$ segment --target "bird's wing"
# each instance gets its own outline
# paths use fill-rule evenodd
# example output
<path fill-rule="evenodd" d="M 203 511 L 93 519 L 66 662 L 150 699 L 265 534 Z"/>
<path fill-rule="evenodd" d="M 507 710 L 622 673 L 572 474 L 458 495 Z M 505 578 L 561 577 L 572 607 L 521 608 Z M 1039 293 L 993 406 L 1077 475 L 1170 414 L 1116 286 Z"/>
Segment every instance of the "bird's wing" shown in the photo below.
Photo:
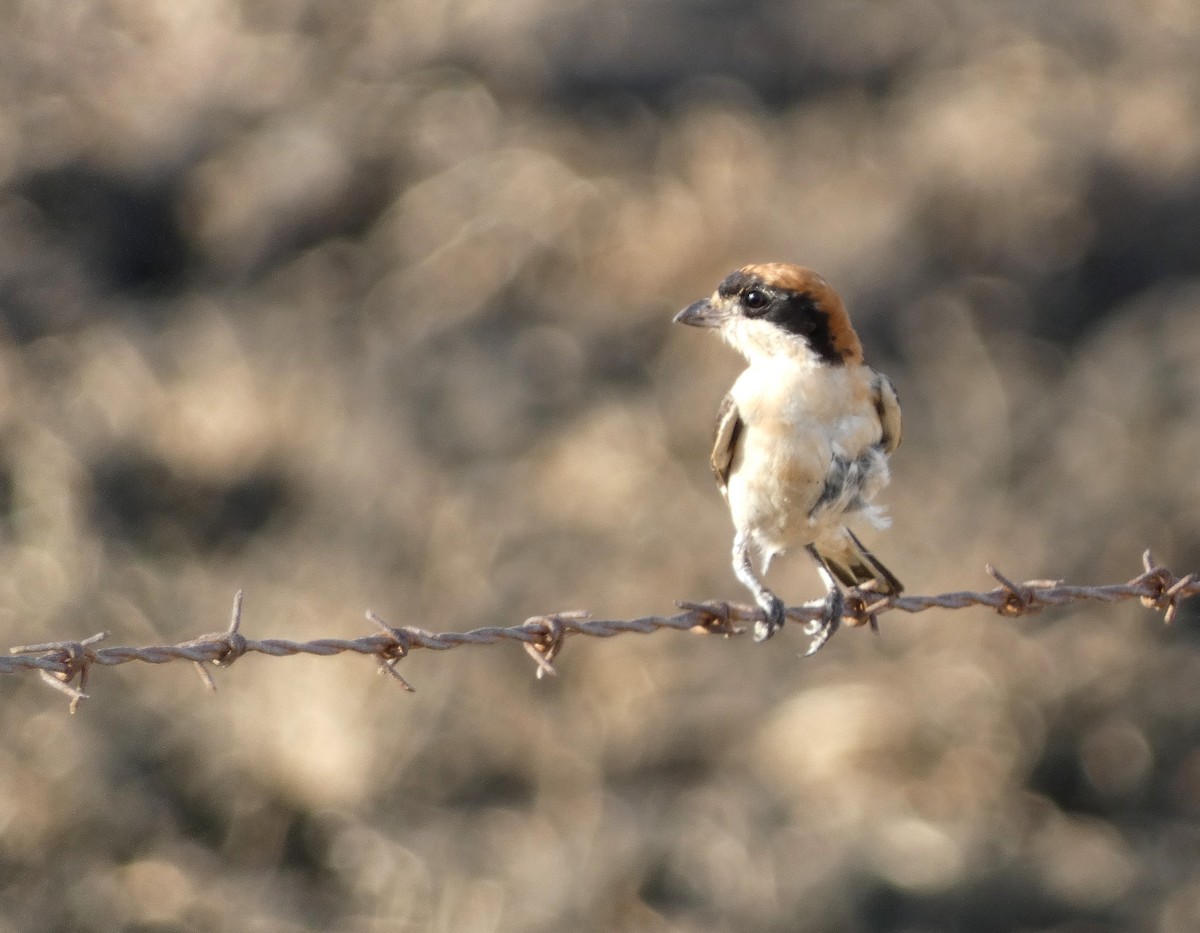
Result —
<path fill-rule="evenodd" d="M 886 453 L 890 454 L 900 445 L 902 437 L 902 416 L 898 397 L 893 385 L 886 375 L 875 373 L 872 383 L 873 400 L 882 428 L 881 446 Z"/>
<path fill-rule="evenodd" d="M 886 595 L 896 595 L 903 592 L 903 586 L 893 573 L 872 554 L 849 528 L 842 527 L 840 535 L 817 548 L 817 555 L 843 584 L 852 587 L 861 587 L 865 585 L 873 592 Z"/>
<path fill-rule="evenodd" d="M 727 394 L 720 405 L 715 428 L 714 444 L 711 455 L 712 470 L 723 493 L 726 489 L 732 464 L 744 425 L 732 394 Z"/>

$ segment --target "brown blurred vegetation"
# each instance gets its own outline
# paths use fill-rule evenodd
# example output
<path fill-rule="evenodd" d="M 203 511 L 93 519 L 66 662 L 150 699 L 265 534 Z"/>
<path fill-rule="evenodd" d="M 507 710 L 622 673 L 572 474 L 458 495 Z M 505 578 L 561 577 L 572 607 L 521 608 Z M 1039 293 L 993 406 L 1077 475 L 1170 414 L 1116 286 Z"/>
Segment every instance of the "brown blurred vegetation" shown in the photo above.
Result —
<path fill-rule="evenodd" d="M 710 417 L 739 364 L 724 347 L 670 325 L 670 315 L 743 261 L 786 259 L 817 267 L 844 293 L 874 364 L 894 377 L 905 405 L 906 435 L 886 497 L 895 521 L 877 548 L 914 593 L 987 586 L 986 560 L 1013 576 L 1113 583 L 1134 576 L 1144 546 L 1178 572 L 1200 568 L 1200 9 L 1192 0 L 808 0 L 503 0 L 205 0 L 15 0 L 0 7 L 0 607 L 4 645 L 112 631 L 114 643 L 177 641 L 221 627 L 233 589 L 245 586 L 248 633 L 298 638 L 368 633 L 361 610 L 437 630 L 515 623 L 534 613 L 580 607 L 613 617 L 669 611 L 675 598 L 745 598 L 728 570 L 729 522 L 706 468 Z M 984 611 L 886 617 L 881 637 L 848 630 L 808 662 L 793 631 L 766 645 L 666 634 L 571 642 L 548 683 L 517 647 L 413 656 L 401 666 L 420 692 L 404 694 L 361 659 L 242 661 L 209 697 L 184 665 L 98 670 L 80 716 L 31 677 L 0 681 L 0 931 L 1055 931 L 1200 930 L 1200 613 L 1188 605 L 1172 630 L 1137 605 L 1078 608 L 1011 623 Z M 818 590 L 802 559 L 773 569 L 777 590 L 796 603 Z"/>

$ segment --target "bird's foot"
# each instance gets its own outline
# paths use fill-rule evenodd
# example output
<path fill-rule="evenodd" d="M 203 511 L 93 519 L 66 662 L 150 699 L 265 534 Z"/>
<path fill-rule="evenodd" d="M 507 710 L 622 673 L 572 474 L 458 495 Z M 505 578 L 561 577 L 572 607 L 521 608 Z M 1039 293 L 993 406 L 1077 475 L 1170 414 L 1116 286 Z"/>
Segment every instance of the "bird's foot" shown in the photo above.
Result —
<path fill-rule="evenodd" d="M 805 653 L 805 657 L 815 654 L 829 639 L 838 630 L 845 608 L 845 600 L 841 590 L 835 587 L 829 590 L 825 598 L 817 604 L 822 608 L 821 616 L 807 623 L 805 627 L 806 634 L 811 636 L 812 640 L 808 649 Z"/>
<path fill-rule="evenodd" d="M 760 606 L 766 614 L 766 619 L 754 622 L 754 641 L 759 642 L 767 640 L 779 630 L 785 624 L 785 607 L 783 601 L 768 591 L 760 595 L 757 599 Z"/>

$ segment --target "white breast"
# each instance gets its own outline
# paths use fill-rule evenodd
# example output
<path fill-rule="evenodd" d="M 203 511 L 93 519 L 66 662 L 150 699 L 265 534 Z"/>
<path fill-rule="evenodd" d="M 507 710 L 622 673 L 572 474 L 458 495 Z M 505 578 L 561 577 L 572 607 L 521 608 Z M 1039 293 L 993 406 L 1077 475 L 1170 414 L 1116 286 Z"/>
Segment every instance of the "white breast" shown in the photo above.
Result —
<path fill-rule="evenodd" d="M 880 441 L 882 430 L 870 393 L 870 371 L 863 366 L 831 367 L 785 358 L 759 359 L 738 378 L 731 391 L 744 424 L 737 454 L 732 464 L 727 493 L 735 528 L 749 530 L 766 555 L 815 542 L 830 523 L 841 525 L 842 515 L 836 510 L 822 512 L 814 523 L 809 514 L 821 495 L 835 455 L 857 459 Z M 871 458 L 873 476 L 864 489 L 868 499 L 887 482 L 886 457 Z"/>

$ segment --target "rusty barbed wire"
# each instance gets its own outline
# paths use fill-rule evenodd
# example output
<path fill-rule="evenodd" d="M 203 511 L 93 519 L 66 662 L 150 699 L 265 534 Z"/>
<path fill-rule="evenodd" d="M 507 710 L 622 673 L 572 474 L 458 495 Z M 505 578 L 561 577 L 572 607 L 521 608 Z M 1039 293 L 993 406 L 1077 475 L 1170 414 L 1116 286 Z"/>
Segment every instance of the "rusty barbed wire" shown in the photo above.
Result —
<path fill-rule="evenodd" d="M 275 638 L 255 640 L 241 634 L 243 593 L 236 592 L 230 624 L 224 632 L 207 634 L 175 645 L 136 647 L 96 647 L 109 633 L 103 631 L 77 641 L 60 641 L 12 647 L 9 657 L 0 656 L 0 675 L 36 671 L 48 685 L 68 696 L 73 714 L 85 698 L 91 666 L 111 666 L 134 661 L 159 664 L 183 660 L 193 662 L 207 688 L 217 689 L 207 665 L 227 667 L 250 652 L 279 658 L 301 654 L 325 657 L 349 652 L 375 657 L 381 673 L 391 676 L 407 691 L 415 690 L 396 670 L 397 664 L 416 649 L 446 650 L 467 645 L 492 645 L 507 641 L 519 642 L 535 661 L 537 678 L 558 673 L 552 664 L 568 637 L 578 635 L 606 638 L 627 633 L 648 634 L 662 629 L 693 630 L 728 636 L 742 635 L 763 614 L 757 606 L 719 601 L 677 603 L 682 612 L 672 616 L 649 616 L 628 620 L 596 620 L 586 611 L 569 611 L 535 616 L 514 627 L 485 627 L 463 632 L 435 633 L 411 626 L 391 626 L 370 610 L 366 615 L 379 632 L 354 639 L 326 638 L 303 642 Z M 986 569 L 1001 585 L 984 592 L 959 591 L 930 596 L 878 597 L 868 591 L 852 590 L 847 595 L 844 623 L 852 626 L 877 625 L 878 616 L 889 611 L 917 613 L 936 608 L 952 610 L 984 605 L 1007 617 L 1030 616 L 1046 608 L 1084 601 L 1116 602 L 1138 597 L 1146 607 L 1162 611 L 1167 624 L 1175 619 L 1179 600 L 1200 594 L 1200 575 L 1192 572 L 1180 578 L 1156 563 L 1150 551 L 1143 554 L 1144 572 L 1126 583 L 1094 586 L 1069 585 L 1059 580 L 1031 580 L 1017 584 L 989 565 Z M 790 622 L 805 622 L 819 617 L 821 609 L 798 605 L 785 611 Z"/>

